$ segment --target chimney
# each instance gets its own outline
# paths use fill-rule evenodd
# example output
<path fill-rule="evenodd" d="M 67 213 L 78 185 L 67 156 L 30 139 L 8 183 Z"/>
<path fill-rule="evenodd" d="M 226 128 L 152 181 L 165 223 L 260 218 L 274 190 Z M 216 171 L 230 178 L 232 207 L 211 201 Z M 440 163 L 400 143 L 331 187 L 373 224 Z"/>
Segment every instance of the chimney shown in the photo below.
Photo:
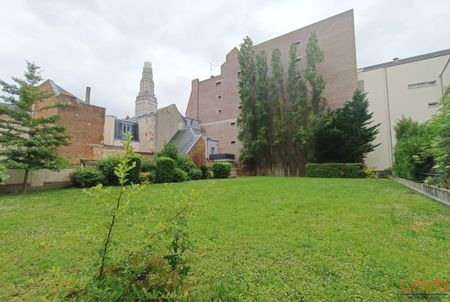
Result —
<path fill-rule="evenodd" d="M 85 102 L 86 104 L 90 104 L 90 99 L 91 87 L 87 86 L 86 88 L 85 97 Z"/>

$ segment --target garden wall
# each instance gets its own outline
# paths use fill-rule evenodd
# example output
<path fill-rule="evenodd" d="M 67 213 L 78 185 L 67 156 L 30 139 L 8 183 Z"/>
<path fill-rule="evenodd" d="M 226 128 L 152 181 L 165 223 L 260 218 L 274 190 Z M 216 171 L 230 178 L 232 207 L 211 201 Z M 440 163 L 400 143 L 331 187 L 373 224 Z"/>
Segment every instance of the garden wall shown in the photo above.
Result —
<path fill-rule="evenodd" d="M 432 186 L 421 183 L 416 183 L 416 182 L 401 178 L 397 177 L 392 177 L 394 180 L 414 190 L 427 196 L 448 206 L 450 206 L 450 191 L 445 189 Z"/>
<path fill-rule="evenodd" d="M 30 172 L 27 183 L 28 183 L 30 191 L 42 190 L 43 189 L 56 188 L 71 187 L 70 174 L 77 170 L 75 169 L 63 169 L 59 171 L 54 171 L 43 169 Z M 0 192 L 14 192 L 21 191 L 24 175 L 24 170 L 16 169 L 9 169 L 8 172 L 9 178 L 5 184 L 0 185 Z"/>

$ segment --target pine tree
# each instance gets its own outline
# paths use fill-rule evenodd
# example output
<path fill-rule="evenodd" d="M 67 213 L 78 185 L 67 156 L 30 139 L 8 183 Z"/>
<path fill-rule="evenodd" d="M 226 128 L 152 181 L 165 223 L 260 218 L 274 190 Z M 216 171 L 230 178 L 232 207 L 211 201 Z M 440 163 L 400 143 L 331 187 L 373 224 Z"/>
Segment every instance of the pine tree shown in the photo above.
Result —
<path fill-rule="evenodd" d="M 316 160 L 319 162 L 363 162 L 366 154 L 372 151 L 378 146 L 372 143 L 375 139 L 379 131 L 378 128 L 380 124 L 373 124 L 372 117 L 374 113 L 369 113 L 368 108 L 369 104 L 365 93 L 358 90 L 353 95 L 352 101 L 348 102 L 341 108 L 329 113 L 321 118 L 320 125 L 316 131 L 316 141 L 315 148 Z"/>
<path fill-rule="evenodd" d="M 239 91 L 241 102 L 240 101 L 241 109 L 237 121 L 239 128 L 238 138 L 242 143 L 241 156 L 240 160 L 248 167 L 253 170 L 256 167 L 257 161 L 255 157 L 254 143 L 257 137 L 256 110 L 256 101 L 255 90 L 256 74 L 255 59 L 252 40 L 248 37 L 246 37 L 240 47 L 238 55 L 238 59 L 240 66 Z"/>
<path fill-rule="evenodd" d="M 58 156 L 56 151 L 59 146 L 69 144 L 69 137 L 66 133 L 65 127 L 57 124 L 60 117 L 56 115 L 45 117 L 37 117 L 33 116 L 33 107 L 37 101 L 50 97 L 52 94 L 48 92 L 40 90 L 37 86 L 42 79 L 39 74 L 39 67 L 33 63 L 27 62 L 27 68 L 24 75 L 25 79 L 12 78 L 14 83 L 10 84 L 0 80 L 0 84 L 4 93 L 1 97 L 8 104 L 0 106 L 0 157 L 4 158 L 7 165 L 11 168 L 15 168 L 24 169 L 25 173 L 23 183 L 23 191 L 26 192 L 27 188 L 27 179 L 30 171 L 40 169 L 49 169 L 56 170 L 62 166 L 64 160 Z M 40 110 L 48 109 L 52 107 L 45 107 Z"/>

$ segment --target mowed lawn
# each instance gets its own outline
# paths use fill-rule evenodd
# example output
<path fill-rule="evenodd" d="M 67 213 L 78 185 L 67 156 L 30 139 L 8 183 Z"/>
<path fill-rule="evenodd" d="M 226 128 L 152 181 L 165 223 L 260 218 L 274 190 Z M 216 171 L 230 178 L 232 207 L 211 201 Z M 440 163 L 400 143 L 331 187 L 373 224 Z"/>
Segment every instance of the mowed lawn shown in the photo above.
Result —
<path fill-rule="evenodd" d="M 422 196 L 390 180 L 384 179 L 324 179 L 268 177 L 250 177 L 224 180 L 200 181 L 166 185 L 149 185 L 134 198 L 119 221 L 114 237 L 124 243 L 135 235 L 133 223 L 122 223 L 127 216 L 153 224 L 154 220 L 139 215 L 160 204 L 186 194 L 193 189 L 204 189 L 203 198 L 189 222 L 189 232 L 194 246 L 189 256 L 192 271 L 187 280 L 191 293 L 199 300 L 215 299 L 242 301 L 392 301 L 398 299 L 401 279 L 450 279 L 450 208 Z M 86 269 L 97 258 L 97 251 L 105 234 L 107 218 L 102 207 L 79 189 L 65 189 L 19 195 L 0 196 L 0 301 L 34 301 L 54 291 L 64 278 L 69 279 Z"/>

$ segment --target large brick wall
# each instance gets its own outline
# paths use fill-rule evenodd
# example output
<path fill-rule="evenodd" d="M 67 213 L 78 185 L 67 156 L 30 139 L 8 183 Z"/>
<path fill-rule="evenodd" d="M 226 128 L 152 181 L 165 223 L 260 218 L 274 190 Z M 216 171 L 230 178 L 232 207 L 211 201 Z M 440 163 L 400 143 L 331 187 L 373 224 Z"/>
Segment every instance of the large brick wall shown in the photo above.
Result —
<path fill-rule="evenodd" d="M 60 95 L 51 97 L 40 101 L 35 104 L 34 113 L 35 116 L 47 116 L 57 114 L 61 116 L 59 123 L 67 128 L 67 132 L 71 137 L 71 144 L 67 146 L 61 146 L 58 150 L 58 154 L 66 158 L 72 164 L 80 164 L 80 159 L 89 160 L 95 159 L 93 149 L 93 145 L 103 144 L 103 138 L 105 118 L 105 108 L 92 105 L 77 101 L 75 97 L 62 94 Z M 46 106 L 57 103 L 62 103 L 65 107 L 40 110 Z"/>
<path fill-rule="evenodd" d="M 297 54 L 304 57 L 306 44 L 310 34 L 315 31 L 319 40 L 319 44 L 325 55 L 325 60 L 318 68 L 326 82 L 326 88 L 324 92 L 328 105 L 332 108 L 338 107 L 350 99 L 357 86 L 357 74 L 353 11 L 351 10 L 259 44 L 254 46 L 255 52 L 264 50 L 268 56 L 269 63 L 271 53 L 274 48 L 280 48 L 285 73 L 287 73 L 289 48 L 293 42 L 300 41 Z M 238 160 L 241 144 L 237 139 L 238 129 L 235 121 L 239 114 L 239 107 L 240 101 L 238 85 L 238 76 L 239 66 L 237 58 L 238 51 L 235 47 L 226 56 L 226 60 L 221 67 L 221 74 L 203 81 L 193 80 L 186 116 L 201 120 L 208 136 L 219 141 L 219 153 L 234 153 Z M 299 63 L 301 69 L 306 60 L 302 59 Z"/>

